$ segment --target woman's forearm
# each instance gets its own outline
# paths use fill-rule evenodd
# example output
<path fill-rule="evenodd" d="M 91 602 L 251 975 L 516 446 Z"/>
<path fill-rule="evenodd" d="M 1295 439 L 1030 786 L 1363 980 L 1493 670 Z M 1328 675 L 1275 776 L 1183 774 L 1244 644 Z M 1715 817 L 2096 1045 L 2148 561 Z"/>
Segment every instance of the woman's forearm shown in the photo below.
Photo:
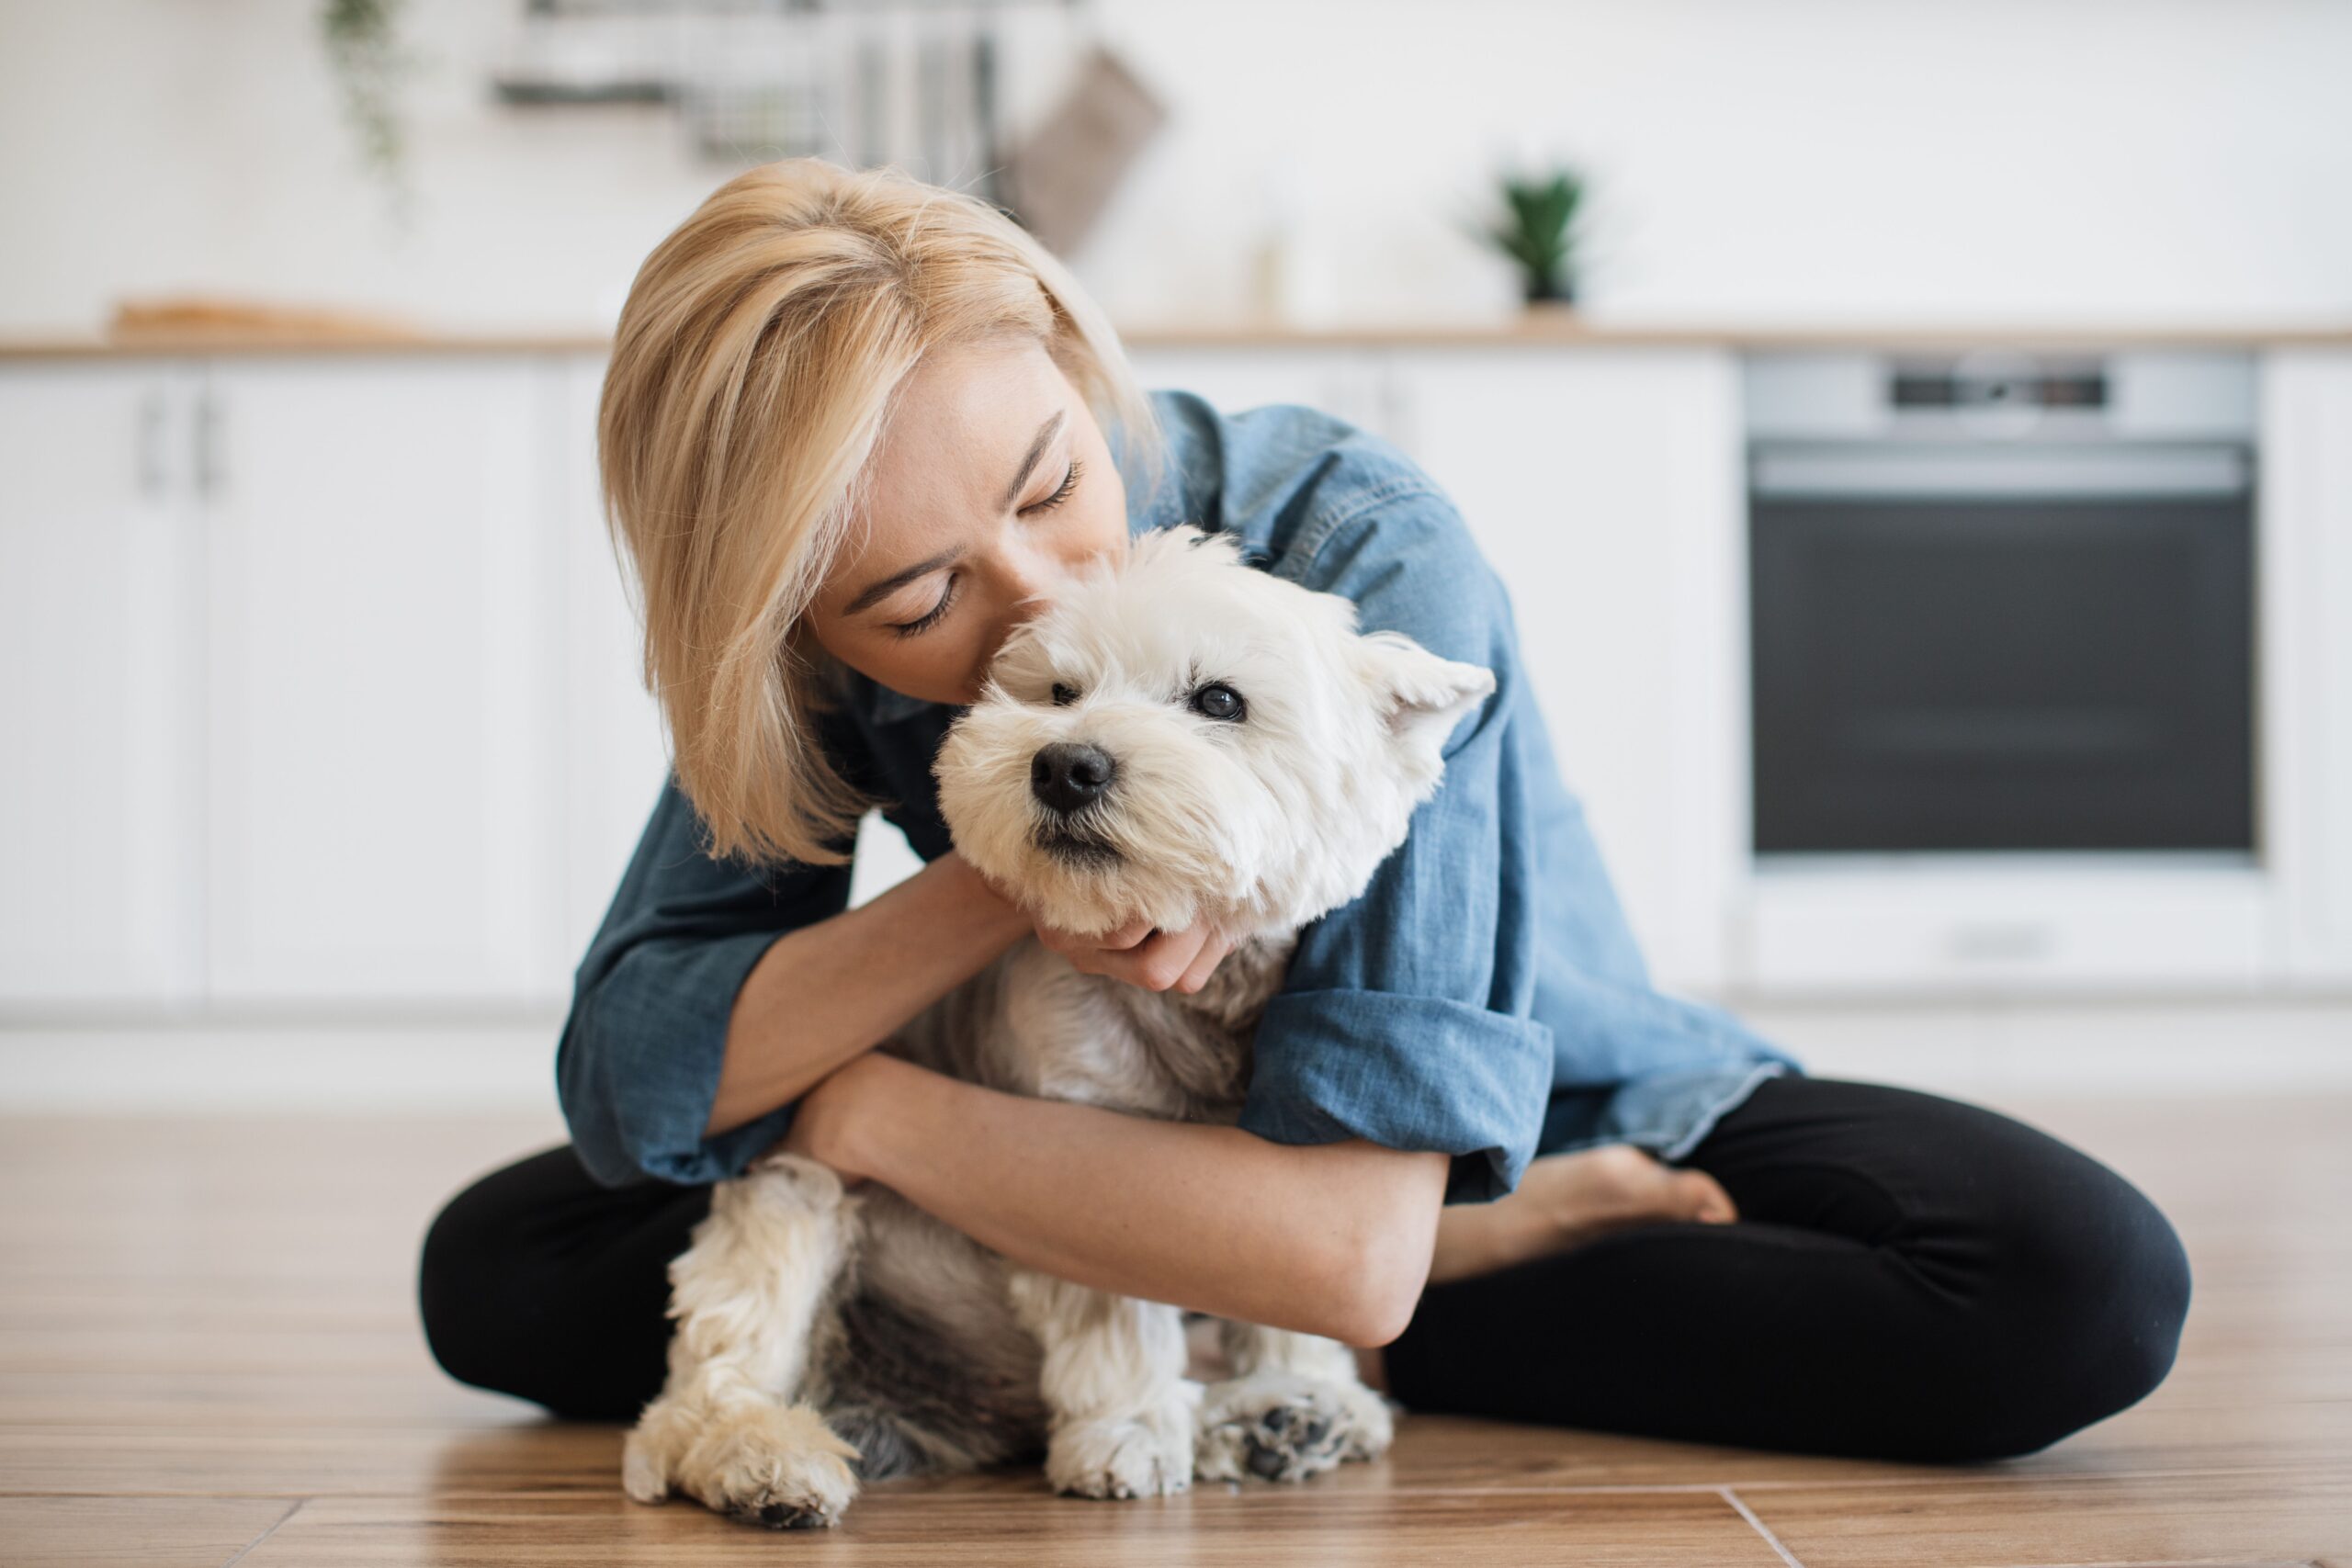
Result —
<path fill-rule="evenodd" d="M 865 905 L 785 935 L 767 949 L 737 994 L 730 1017 L 719 1083 L 706 1131 L 713 1134 L 744 1124 L 801 1096 L 833 1070 L 889 1035 L 931 1003 L 982 968 L 1033 929 L 1030 919 L 995 895 L 960 856 L 950 852 Z"/>
<path fill-rule="evenodd" d="M 876 1054 L 855 1067 L 866 1078 L 824 1153 L 829 1164 L 887 1186 L 976 1240 L 1026 1266 L 1094 1288 L 1365 1345 L 1385 1343 L 1405 1327 L 1427 1274 L 1447 1170 L 1443 1154 L 1399 1152 L 1359 1139 L 1309 1146 L 1276 1144 L 1234 1127 L 1168 1122 L 988 1089 Z"/>

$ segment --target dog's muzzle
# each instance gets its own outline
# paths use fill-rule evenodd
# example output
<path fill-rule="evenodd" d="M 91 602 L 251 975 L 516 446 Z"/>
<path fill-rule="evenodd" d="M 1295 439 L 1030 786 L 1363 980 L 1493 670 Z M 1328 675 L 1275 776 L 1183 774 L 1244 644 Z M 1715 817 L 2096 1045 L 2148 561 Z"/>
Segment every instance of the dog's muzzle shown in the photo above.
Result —
<path fill-rule="evenodd" d="M 1112 757 L 1097 746 L 1063 742 L 1042 747 L 1033 757 L 1031 784 L 1034 796 L 1047 808 L 1065 818 L 1075 814 L 1096 803 L 1108 788 L 1116 771 Z"/>

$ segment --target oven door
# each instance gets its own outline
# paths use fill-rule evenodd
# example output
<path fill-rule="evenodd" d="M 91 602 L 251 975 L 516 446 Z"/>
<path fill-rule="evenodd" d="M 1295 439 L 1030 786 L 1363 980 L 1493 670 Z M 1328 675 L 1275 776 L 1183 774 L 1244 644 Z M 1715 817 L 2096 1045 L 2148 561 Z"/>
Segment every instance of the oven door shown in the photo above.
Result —
<path fill-rule="evenodd" d="M 1759 445 L 1751 455 L 1749 517 L 1754 850 L 1761 856 L 1849 852 L 2254 851 L 2253 469 L 2250 451 L 2236 445 L 1842 443 Z"/>

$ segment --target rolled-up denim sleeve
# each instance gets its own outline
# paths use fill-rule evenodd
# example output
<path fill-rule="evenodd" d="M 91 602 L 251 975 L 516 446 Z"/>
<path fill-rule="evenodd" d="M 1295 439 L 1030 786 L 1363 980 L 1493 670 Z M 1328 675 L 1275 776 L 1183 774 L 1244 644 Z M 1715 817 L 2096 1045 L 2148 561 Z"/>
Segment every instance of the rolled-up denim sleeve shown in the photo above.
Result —
<path fill-rule="evenodd" d="M 1442 787 L 1415 812 L 1406 843 L 1383 864 L 1361 897 L 1304 931 L 1283 987 L 1269 1004 L 1256 1036 L 1253 1072 L 1238 1125 L 1276 1142 L 1316 1143 L 1358 1137 L 1401 1149 L 1442 1151 L 1453 1156 L 1446 1201 L 1487 1201 L 1511 1191 L 1535 1152 L 1553 1075 L 1553 1032 L 1533 1017 L 1537 962 L 1533 840 L 1525 788 L 1529 759 L 1513 715 L 1525 697 L 1509 600 L 1446 497 L 1419 490 L 1329 525 L 1293 574 L 1307 586 L 1341 592 L 1358 604 L 1362 628 L 1401 631 L 1437 654 L 1493 670 L 1498 689 L 1447 738 Z"/>
<path fill-rule="evenodd" d="M 717 1094 L 733 1001 L 746 976 L 775 939 L 845 908 L 851 877 L 848 865 L 758 869 L 707 855 L 695 812 L 672 778 L 665 786 L 605 919 L 576 973 L 572 1003 L 558 1046 L 556 1076 L 560 1106 L 581 1161 L 596 1180 L 613 1188 L 652 1179 L 689 1185 L 733 1177 L 784 1134 L 792 1121 L 792 1103 L 716 1136 L 703 1135 Z"/>

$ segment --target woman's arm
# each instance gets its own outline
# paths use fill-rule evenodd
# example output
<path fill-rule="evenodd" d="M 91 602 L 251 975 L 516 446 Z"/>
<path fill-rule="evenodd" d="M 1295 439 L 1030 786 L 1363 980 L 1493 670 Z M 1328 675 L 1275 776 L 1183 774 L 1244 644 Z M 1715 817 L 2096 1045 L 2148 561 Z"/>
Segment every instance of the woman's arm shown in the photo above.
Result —
<path fill-rule="evenodd" d="M 1042 941 L 1085 973 L 1106 976 L 1150 989 L 1197 992 L 1233 944 L 1207 924 L 1179 932 L 1159 932 L 1138 923 L 1101 937 L 1080 937 L 1034 924 L 952 850 L 868 904 L 791 931 L 768 947 L 738 992 L 729 1020 L 724 1059 L 706 1136 L 738 1127 L 800 1097 L 828 1074 L 886 1037 L 1034 930 Z M 838 984 L 845 974 L 861 977 L 857 986 Z"/>
<path fill-rule="evenodd" d="M 1098 1288 L 1366 1345 L 1385 1344 L 1404 1328 L 1427 1275 L 1447 1165 L 1444 1156 L 1396 1151 L 1359 1139 L 1327 1145 L 1280 1145 L 1227 1127 L 1171 1122 L 984 1089 L 868 1050 L 1034 928 L 952 852 L 869 903 L 791 931 L 774 942 L 747 976 L 731 1010 L 719 1084 L 706 1133 L 715 1135 L 798 1100 L 784 1147 L 820 1159 L 851 1179 L 877 1180 L 975 1239 L 1039 1270 Z M 1140 961 L 1116 951 L 1096 956 L 1102 971 L 1131 968 Z M 1190 957 L 1144 983 L 1165 989 L 1192 965 Z"/>
<path fill-rule="evenodd" d="M 1405 1328 L 1428 1275 L 1449 1164 L 1443 1153 L 1396 1150 L 1359 1139 L 1308 1145 L 1278 1144 L 1227 1126 L 1159 1121 L 1074 1103 L 1025 1098 L 964 1082 L 877 1053 L 855 1058 L 804 1099 L 784 1146 L 891 1189 L 959 1231 L 1029 1267 L 1094 1288 L 1368 1346 L 1385 1344 Z"/>
<path fill-rule="evenodd" d="M 709 1136 L 740 1126 L 801 1097 L 827 1075 L 884 1039 L 1031 931 L 1031 921 L 993 892 L 961 856 L 950 852 L 870 902 L 789 932 L 770 946 L 747 976 L 730 1011 L 718 1089 L 705 1132 Z"/>
<path fill-rule="evenodd" d="M 681 1184 L 707 1183 L 733 1176 L 783 1134 L 791 1114 L 786 1109 L 713 1138 L 705 1132 L 725 1052 L 730 1011 L 742 984 L 766 951 L 786 934 L 842 912 L 852 882 L 848 864 L 758 866 L 707 854 L 707 838 L 673 775 L 667 778 L 607 911 L 575 974 L 572 1001 L 559 1041 L 555 1073 L 561 1109 L 582 1166 L 603 1185 L 616 1187 L 650 1179 Z"/>

